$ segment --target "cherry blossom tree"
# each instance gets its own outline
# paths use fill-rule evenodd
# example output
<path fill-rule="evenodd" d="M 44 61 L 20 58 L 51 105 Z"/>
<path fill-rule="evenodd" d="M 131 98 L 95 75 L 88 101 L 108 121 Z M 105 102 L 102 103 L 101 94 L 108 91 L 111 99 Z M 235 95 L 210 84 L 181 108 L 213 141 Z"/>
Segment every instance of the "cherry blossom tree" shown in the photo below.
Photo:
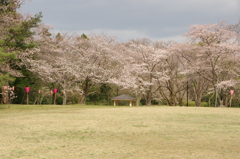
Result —
<path fill-rule="evenodd" d="M 43 34 L 38 40 L 40 44 L 38 48 L 34 50 L 30 50 L 23 58 L 24 63 L 27 63 L 30 70 L 38 74 L 43 80 L 56 83 L 60 85 L 64 93 L 64 104 L 66 104 L 66 93 L 74 90 L 79 92 L 79 96 L 82 97 L 79 102 L 84 105 L 90 89 L 96 84 L 102 83 L 106 83 L 113 75 L 113 71 L 110 69 L 114 69 L 118 61 L 117 57 L 114 53 L 114 48 L 117 42 L 112 38 L 108 37 L 104 35 L 93 35 L 88 38 L 80 37 L 75 35 L 71 36 L 67 35 L 63 36 L 58 35 L 54 38 L 49 36 L 48 32 L 44 29 L 38 33 Z"/>
<path fill-rule="evenodd" d="M 199 54 L 198 53 L 199 49 L 194 47 L 196 46 L 195 45 L 189 44 L 178 44 L 171 48 L 176 53 L 178 57 L 178 60 L 181 64 L 182 68 L 182 72 L 181 72 L 185 79 L 187 88 L 186 87 L 187 93 L 186 91 L 188 101 L 188 97 L 194 99 L 196 107 L 197 106 L 201 106 L 201 102 L 203 94 L 206 93 L 206 92 L 209 87 L 209 81 L 208 81 L 199 74 L 202 74 L 198 72 L 197 73 L 195 69 L 192 68 L 199 67 L 195 64 L 199 64 L 201 63 L 198 57 Z"/>
<path fill-rule="evenodd" d="M 70 63 L 71 62 L 62 64 L 65 57 L 68 57 L 66 53 L 65 52 L 69 47 L 71 44 L 71 38 L 67 37 L 67 36 L 61 39 L 60 37 L 51 37 L 51 35 L 48 30 L 49 28 L 45 26 L 40 26 L 37 31 L 36 29 L 37 35 L 35 38 L 36 42 L 39 44 L 37 48 L 28 50 L 19 55 L 19 57 L 22 61 L 25 66 L 31 71 L 38 75 L 42 80 L 51 83 L 55 83 L 59 85 L 63 91 L 64 96 L 63 103 L 66 104 L 66 99 L 67 91 L 68 91 L 72 90 L 66 88 L 71 88 L 73 81 L 71 80 L 75 77 L 68 71 L 68 67 Z"/>
<path fill-rule="evenodd" d="M 167 51 L 159 47 L 156 43 L 148 39 L 140 39 L 136 40 L 132 40 L 126 43 L 125 46 L 127 50 L 128 54 L 128 61 L 123 68 L 124 68 L 123 74 L 121 76 L 121 83 L 118 83 L 121 85 L 126 88 L 130 88 L 134 90 L 135 90 L 138 99 L 138 96 L 143 96 L 146 102 L 146 105 L 151 105 L 151 102 L 154 98 L 155 92 L 157 91 L 157 87 L 155 85 L 158 79 L 159 80 L 164 80 L 167 78 L 164 73 L 165 72 L 160 72 L 158 68 L 161 68 L 166 57 Z"/>
<path fill-rule="evenodd" d="M 179 58 L 177 54 L 171 50 L 171 53 L 169 53 L 165 61 L 164 62 L 165 64 L 162 70 L 166 75 L 168 78 L 168 79 L 164 81 L 158 80 L 158 91 L 159 93 L 167 103 L 168 105 L 172 106 L 177 105 L 177 102 L 181 107 L 183 104 L 183 99 L 186 92 L 186 87 L 187 85 L 185 76 L 182 74 L 183 70 L 183 68 L 180 62 L 179 63 Z"/>
<path fill-rule="evenodd" d="M 86 98 L 88 95 L 90 90 L 93 86 L 97 84 L 108 83 L 111 78 L 115 76 L 115 73 L 118 68 L 119 59 L 118 58 L 117 47 L 117 43 L 115 39 L 111 37 L 109 37 L 103 34 L 99 35 L 92 35 L 88 38 L 90 39 L 81 38 L 77 38 L 75 43 L 76 45 L 75 50 L 71 51 L 79 53 L 78 58 L 80 60 L 72 60 L 73 68 L 74 71 L 78 80 L 78 83 L 83 92 L 82 98 L 80 98 L 80 103 L 83 104 L 86 102 Z M 75 59 L 78 57 L 74 58 Z"/>
<path fill-rule="evenodd" d="M 236 60 L 239 55 L 239 45 L 237 41 L 238 35 L 234 32 L 228 29 L 229 26 L 225 22 L 221 22 L 217 24 L 201 25 L 197 25 L 191 26 L 189 32 L 185 34 L 190 39 L 190 43 L 185 48 L 191 48 L 191 52 L 195 52 L 196 54 L 195 59 L 190 59 L 185 56 L 189 63 L 190 64 L 189 69 L 199 74 L 201 77 L 210 82 L 221 105 L 226 102 L 223 101 L 223 97 L 224 93 L 221 93 L 222 97 L 220 96 L 218 87 L 222 82 L 230 80 L 236 77 L 237 71 L 236 73 L 237 67 L 236 69 L 237 64 Z"/>

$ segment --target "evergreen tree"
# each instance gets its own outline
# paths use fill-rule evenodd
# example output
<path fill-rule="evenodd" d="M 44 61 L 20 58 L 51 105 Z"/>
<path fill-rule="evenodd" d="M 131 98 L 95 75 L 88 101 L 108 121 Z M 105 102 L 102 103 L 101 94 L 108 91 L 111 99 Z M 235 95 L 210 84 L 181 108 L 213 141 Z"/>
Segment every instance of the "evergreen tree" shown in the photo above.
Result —
<path fill-rule="evenodd" d="M 32 29 L 38 27 L 41 21 L 42 13 L 37 14 L 33 17 L 25 18 L 16 9 L 20 8 L 23 1 L 21 0 L 0 0 L 0 57 L 0 85 L 9 85 L 9 82 L 14 81 L 14 77 L 21 77 L 21 68 L 16 64 L 20 61 L 17 58 L 17 54 L 28 49 L 33 49 L 36 45 L 34 42 L 33 37 L 35 33 Z"/>

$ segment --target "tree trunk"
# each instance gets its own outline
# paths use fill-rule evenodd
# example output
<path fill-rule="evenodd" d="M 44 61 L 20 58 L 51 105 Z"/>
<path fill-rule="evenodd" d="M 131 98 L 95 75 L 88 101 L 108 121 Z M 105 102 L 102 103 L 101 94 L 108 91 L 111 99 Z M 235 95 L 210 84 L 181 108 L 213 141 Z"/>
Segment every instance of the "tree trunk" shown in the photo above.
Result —
<path fill-rule="evenodd" d="M 172 93 L 170 93 L 170 98 L 169 103 L 170 101 L 169 105 L 171 106 L 175 106 L 176 102 L 175 101 L 175 95 Z"/>
<path fill-rule="evenodd" d="M 199 87 L 195 87 L 197 88 L 194 88 L 195 100 L 195 104 L 198 108 L 199 107 L 201 106 L 202 92 L 200 88 Z M 198 85 L 200 85 L 199 83 Z"/>
<path fill-rule="evenodd" d="M 67 89 L 66 85 L 66 81 L 64 79 L 63 84 L 63 105 L 67 105 L 67 94 L 66 87 Z"/>
<path fill-rule="evenodd" d="M 145 98 L 146 102 L 145 105 L 147 106 L 151 106 L 151 97 L 152 99 L 151 95 L 151 91 L 147 91 L 146 97 Z"/>
<path fill-rule="evenodd" d="M 136 106 L 139 106 L 140 104 L 141 97 L 138 90 L 136 92 Z"/>
<path fill-rule="evenodd" d="M 82 104 L 85 105 L 86 103 L 86 101 L 89 91 L 93 85 L 91 81 L 88 77 L 86 77 L 85 82 L 82 86 L 83 91 L 84 91 L 82 95 L 81 93 L 78 99 L 78 104 Z"/>
<path fill-rule="evenodd" d="M 35 105 L 36 105 L 38 101 L 38 97 L 39 96 L 35 97 L 34 104 Z"/>
<path fill-rule="evenodd" d="M 140 96 L 137 96 L 136 101 L 136 106 L 140 106 L 140 102 L 141 98 Z"/>
<path fill-rule="evenodd" d="M 85 93 L 84 95 L 80 95 L 78 99 L 78 104 L 82 104 L 85 105 L 86 103 L 86 98 Z"/>
<path fill-rule="evenodd" d="M 42 105 L 42 102 L 44 97 L 43 95 L 40 99 L 40 100 L 39 104 Z"/>
<path fill-rule="evenodd" d="M 219 105 L 220 107 L 224 107 L 224 98 L 223 97 L 221 98 L 219 94 L 217 94 L 218 102 L 219 100 Z"/>
<path fill-rule="evenodd" d="M 4 88 L 2 88 L 2 100 L 3 104 L 8 104 L 9 102 L 8 91 L 8 87 Z"/>
<path fill-rule="evenodd" d="M 195 105 L 198 107 L 202 106 L 201 105 L 201 98 L 196 98 L 195 101 Z"/>
<path fill-rule="evenodd" d="M 224 101 L 224 106 L 227 107 L 228 107 L 228 96 L 225 92 L 224 95 L 224 99 L 223 97 Z"/>
<path fill-rule="evenodd" d="M 178 103 L 179 106 L 183 106 L 183 99 L 186 92 L 184 91 L 186 90 L 181 90 L 183 91 L 178 91 L 178 93 L 176 95 L 176 99 Z"/>
<path fill-rule="evenodd" d="M 212 97 L 211 95 L 210 98 L 208 100 L 208 105 L 210 108 L 211 104 L 211 100 L 215 94 L 213 93 Z"/>
<path fill-rule="evenodd" d="M 63 98 L 63 105 L 67 105 L 67 93 L 68 92 L 64 91 Z"/>
<path fill-rule="evenodd" d="M 202 93 L 200 90 L 200 92 L 196 92 L 195 95 L 195 105 L 198 107 L 202 106 L 201 105 Z"/>
<path fill-rule="evenodd" d="M 179 106 L 183 106 L 183 101 L 184 100 L 180 99 L 178 101 Z"/>
<path fill-rule="evenodd" d="M 220 106 L 220 107 L 224 107 L 224 105 L 223 102 L 224 104 L 223 100 L 219 100 Z"/>

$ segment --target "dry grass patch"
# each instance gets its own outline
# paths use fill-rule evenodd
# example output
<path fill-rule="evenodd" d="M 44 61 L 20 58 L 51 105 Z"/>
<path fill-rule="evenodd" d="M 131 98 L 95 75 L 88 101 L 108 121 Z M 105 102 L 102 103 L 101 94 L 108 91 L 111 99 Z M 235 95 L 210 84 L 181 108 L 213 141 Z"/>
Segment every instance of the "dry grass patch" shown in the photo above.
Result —
<path fill-rule="evenodd" d="M 0 130 L 1 135 L 0 139 L 1 141 L 0 158 L 36 158 L 57 159 L 94 158 L 98 159 L 113 158 L 152 159 L 156 158 L 167 159 L 235 159 L 239 158 L 240 150 L 240 109 L 230 108 L 197 108 L 175 107 L 94 107 L 64 106 L 66 107 L 56 106 L 52 109 L 51 106 L 32 106 L 30 109 L 29 106 L 22 110 L 13 106 L 11 109 L 0 109 L 0 121 L 1 125 Z"/>

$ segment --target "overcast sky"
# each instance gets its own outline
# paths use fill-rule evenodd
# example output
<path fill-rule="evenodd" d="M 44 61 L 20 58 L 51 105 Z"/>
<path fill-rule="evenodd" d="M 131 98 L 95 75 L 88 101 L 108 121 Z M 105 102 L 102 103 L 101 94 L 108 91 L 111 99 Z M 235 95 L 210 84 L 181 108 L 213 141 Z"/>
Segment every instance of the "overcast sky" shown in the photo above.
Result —
<path fill-rule="evenodd" d="M 240 0 L 33 0 L 30 2 L 26 2 L 21 9 L 24 12 L 28 12 L 34 15 L 35 14 L 41 11 L 43 14 L 43 23 L 51 25 L 54 27 L 55 32 L 67 32 L 83 34 L 82 33 L 88 34 L 93 33 L 104 33 L 110 36 L 115 36 L 120 41 L 126 41 L 130 39 L 145 38 L 149 38 L 153 40 L 170 40 L 183 41 L 183 37 L 182 35 L 188 31 L 189 26 L 197 24 L 213 24 L 223 20 L 227 21 L 229 23 L 236 23 L 240 17 Z"/>

